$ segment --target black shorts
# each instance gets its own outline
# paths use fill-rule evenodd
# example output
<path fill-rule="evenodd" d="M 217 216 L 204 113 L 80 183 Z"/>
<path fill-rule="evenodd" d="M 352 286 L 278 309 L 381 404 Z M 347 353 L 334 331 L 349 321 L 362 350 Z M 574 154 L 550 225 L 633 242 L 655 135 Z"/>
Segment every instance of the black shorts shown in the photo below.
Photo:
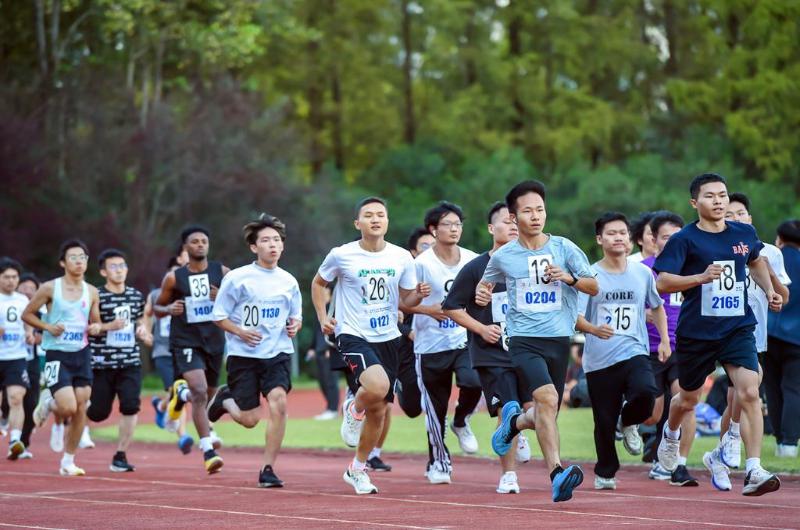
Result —
<path fill-rule="evenodd" d="M 78 352 L 65 352 L 57 350 L 50 350 L 46 352 L 44 371 L 45 385 L 54 395 L 60 388 L 68 387 L 77 388 L 91 386 L 93 378 L 91 363 L 91 347 L 87 346 Z"/>
<path fill-rule="evenodd" d="M 359 337 L 346 334 L 342 334 L 337 337 L 337 346 L 350 372 L 354 377 L 356 382 L 360 387 L 360 376 L 370 365 L 381 365 L 389 378 L 389 389 L 384 399 L 390 403 L 394 400 L 394 388 L 397 377 L 399 360 L 398 358 L 399 338 L 377 343 L 370 343 Z"/>
<path fill-rule="evenodd" d="M 758 357 L 754 334 L 754 326 L 747 326 L 736 330 L 726 337 L 719 340 L 701 340 L 677 337 L 676 352 L 680 386 L 683 390 L 692 391 L 699 389 L 704 383 L 707 376 L 714 371 L 717 362 L 723 366 L 727 364 L 743 367 L 759 373 Z"/>
<path fill-rule="evenodd" d="M 649 357 L 654 377 L 655 384 L 658 389 L 657 397 L 671 393 L 671 386 L 673 382 L 679 379 L 677 360 L 677 355 L 671 355 L 667 362 L 663 363 L 659 360 L 657 352 L 650 352 Z"/>
<path fill-rule="evenodd" d="M 12 360 L 0 361 L 0 390 L 8 386 L 21 386 L 26 388 L 30 388 L 30 382 L 27 369 L 27 360 L 24 358 Z"/>
<path fill-rule="evenodd" d="M 516 336 L 510 338 L 509 349 L 512 363 L 517 373 L 519 383 L 523 391 L 521 397 L 526 401 L 531 400 L 533 392 L 540 387 L 550 384 L 554 385 L 558 394 L 559 406 L 563 395 L 567 369 L 570 357 L 570 337 L 526 337 Z"/>
<path fill-rule="evenodd" d="M 138 413 L 140 409 L 141 381 L 141 366 L 130 366 L 122 368 L 100 369 L 94 370 L 94 379 L 92 385 L 91 402 L 87 410 L 87 417 L 94 422 L 101 422 L 110 416 L 115 396 L 119 399 L 119 412 L 124 415 L 133 415 Z"/>
<path fill-rule="evenodd" d="M 167 357 L 161 356 L 153 358 L 154 367 L 160 378 L 166 391 L 170 389 L 175 379 L 175 370 L 172 356 Z"/>
<path fill-rule="evenodd" d="M 522 403 L 528 400 L 524 400 L 520 397 L 523 395 L 519 383 L 516 370 L 511 367 L 487 366 L 479 366 L 475 368 L 478 374 L 484 395 L 488 411 L 491 417 L 496 417 L 500 408 L 507 403 L 511 401 L 516 401 Z"/>
<path fill-rule="evenodd" d="M 190 348 L 171 348 L 174 364 L 176 376 L 180 375 L 181 377 L 187 372 L 193 370 L 203 370 L 205 373 L 207 384 L 209 388 L 217 388 L 223 359 L 223 352 L 215 353 L 209 352 L 202 348 Z"/>
<path fill-rule="evenodd" d="M 281 386 L 287 393 L 291 391 L 291 355 L 287 353 L 282 353 L 273 358 L 267 359 L 252 358 L 237 356 L 229 356 L 226 363 L 228 376 L 227 383 L 237 405 L 241 410 L 246 411 L 260 407 L 260 395 L 267 396 L 270 391 Z"/>

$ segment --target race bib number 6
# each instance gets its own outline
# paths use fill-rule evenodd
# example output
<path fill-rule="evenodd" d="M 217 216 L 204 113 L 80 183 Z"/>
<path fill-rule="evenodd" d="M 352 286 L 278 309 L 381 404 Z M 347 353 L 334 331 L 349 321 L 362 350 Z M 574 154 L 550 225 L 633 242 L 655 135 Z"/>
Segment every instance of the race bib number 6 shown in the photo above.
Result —
<path fill-rule="evenodd" d="M 720 277 L 712 282 L 702 286 L 702 316 L 722 317 L 743 316 L 745 312 L 745 302 L 744 295 L 745 287 L 743 281 L 737 281 L 736 275 L 735 264 L 733 260 L 714 261 L 714 264 L 722 266 L 722 273 Z"/>

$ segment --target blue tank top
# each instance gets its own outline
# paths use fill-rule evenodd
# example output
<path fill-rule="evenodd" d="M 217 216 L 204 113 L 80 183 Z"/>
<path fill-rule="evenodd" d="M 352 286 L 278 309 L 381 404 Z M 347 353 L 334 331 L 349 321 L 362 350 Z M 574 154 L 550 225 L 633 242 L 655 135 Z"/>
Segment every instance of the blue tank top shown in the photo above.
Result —
<path fill-rule="evenodd" d="M 87 284 L 83 281 L 81 297 L 75 301 L 69 301 L 64 298 L 62 290 L 62 278 L 55 279 L 51 308 L 45 316 L 45 321 L 50 325 L 62 324 L 65 328 L 63 333 L 56 338 L 46 330 L 43 334 L 42 350 L 48 351 L 77 352 L 88 346 L 88 326 L 91 303 L 90 293 Z"/>

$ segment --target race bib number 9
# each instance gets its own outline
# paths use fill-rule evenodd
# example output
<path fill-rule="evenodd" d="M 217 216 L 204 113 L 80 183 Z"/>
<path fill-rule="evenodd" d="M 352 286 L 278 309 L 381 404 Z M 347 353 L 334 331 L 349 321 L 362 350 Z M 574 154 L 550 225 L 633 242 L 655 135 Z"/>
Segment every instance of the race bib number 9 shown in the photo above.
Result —
<path fill-rule="evenodd" d="M 635 336 L 637 318 L 639 318 L 637 306 L 633 304 L 603 304 L 599 306 L 599 315 L 601 323 L 608 325 L 614 329 L 615 334 L 620 335 Z"/>
<path fill-rule="evenodd" d="M 737 281 L 734 260 L 722 260 L 713 263 L 722 267 L 722 273 L 720 277 L 712 282 L 702 286 L 702 316 L 723 317 L 743 316 L 745 312 L 745 301 L 744 297 L 745 287 L 743 281 Z"/>
<path fill-rule="evenodd" d="M 561 282 L 551 280 L 545 273 L 546 268 L 553 263 L 553 255 L 547 255 L 529 256 L 528 261 L 529 278 L 516 279 L 516 305 L 518 310 L 529 312 L 547 312 L 558 311 L 562 308 L 561 295 Z"/>

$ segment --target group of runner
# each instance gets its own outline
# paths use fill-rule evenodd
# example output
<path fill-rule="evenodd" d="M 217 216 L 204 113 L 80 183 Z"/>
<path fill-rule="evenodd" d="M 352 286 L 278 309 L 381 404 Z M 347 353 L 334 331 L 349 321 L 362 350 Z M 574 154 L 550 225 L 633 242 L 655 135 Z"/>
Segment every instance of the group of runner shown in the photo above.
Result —
<path fill-rule="evenodd" d="M 479 255 L 459 245 L 465 216 L 457 205 L 443 201 L 430 209 L 404 249 L 385 240 L 390 217 L 385 201 L 372 196 L 357 203 L 353 222 L 361 237 L 328 252 L 311 284 L 311 297 L 322 335 L 330 337 L 350 382 L 340 431 L 344 443 L 356 451 L 342 477 L 359 495 L 379 492 L 367 472 L 391 470 L 380 458 L 395 395 L 408 416 L 425 415 L 429 454 L 425 476 L 431 484 L 450 484 L 454 468 L 445 438 L 449 428 L 464 453 L 477 453 L 479 444 L 468 423 L 482 396 L 499 425 L 490 442 L 502 465 L 497 493 L 519 493 L 517 464 L 531 459 L 525 430 L 534 430 L 551 483 L 553 502 L 568 501 L 584 478 L 581 467 L 561 462 L 557 417 L 562 400 L 572 338 L 576 330 L 586 334 L 583 359 L 594 418 L 595 489 L 615 489 L 619 465 L 614 436 L 620 432 L 625 450 L 635 455 L 645 452 L 639 424 L 657 425 L 651 476 L 681 486 L 698 485 L 685 467 L 694 434 L 694 409 L 707 376 L 721 363 L 730 379 L 729 411 L 719 446 L 702 458 L 717 489 L 731 490 L 730 469 L 740 467 L 740 441 L 746 448 L 744 495 L 762 495 L 780 488 L 780 479 L 760 466 L 763 422 L 759 389 L 762 374 L 758 354 L 767 350 L 767 311 L 779 312 L 790 300 L 781 251 L 760 241 L 752 227 L 747 197 L 729 193 L 724 177 L 705 173 L 691 181 L 690 200 L 699 220 L 687 224 L 676 214 L 664 211 L 648 215 L 634 230 L 624 214 L 609 211 L 595 221 L 595 234 L 604 258 L 593 264 L 570 239 L 546 233 L 546 189 L 540 181 L 522 181 L 488 209 L 487 226 L 493 246 Z M 106 283 L 96 289 L 84 280 L 90 253 L 79 239 L 63 243 L 59 257 L 65 275 L 34 289 L 20 287 L 21 265 L 6 258 L 0 264 L 0 381 L 9 404 L 9 460 L 26 455 L 32 425 L 42 426 L 51 413 L 68 424 L 60 468 L 61 475 L 84 475 L 74 460 L 87 419 L 97 423 L 109 417 L 115 396 L 119 399 L 119 440 L 111 471 L 134 471 L 126 456 L 139 410 L 141 379 L 140 342 L 150 346 L 167 394 L 152 399 L 158 425 L 178 433 L 180 449 L 189 453 L 194 442 L 185 432 L 184 409 L 188 402 L 207 473 L 222 469 L 221 442 L 211 426 L 226 414 L 247 429 L 262 420 L 261 396 L 266 398 L 267 433 L 258 486 L 281 487 L 274 468 L 285 432 L 294 338 L 302 326 L 302 292 L 296 278 L 279 266 L 287 231 L 280 219 L 264 214 L 243 227 L 243 238 L 256 260 L 233 271 L 209 258 L 209 232 L 201 226 L 190 226 L 181 233 L 182 253 L 171 261 L 160 288 L 146 297 L 125 283 L 128 270 L 124 253 L 109 248 L 98 255 L 98 267 Z M 44 388 L 34 411 L 25 395 L 39 389 L 29 362 L 38 344 L 45 351 Z M 798 249 L 797 221 L 782 225 L 780 244 Z M 454 378 L 459 397 L 451 422 L 446 421 Z M 781 441 L 796 448 L 795 424 L 789 421 Z M 218 385 L 224 354 L 228 384 Z M 643 250 L 630 256 L 633 241 Z M 790 332 L 798 323 L 781 323 Z"/>

